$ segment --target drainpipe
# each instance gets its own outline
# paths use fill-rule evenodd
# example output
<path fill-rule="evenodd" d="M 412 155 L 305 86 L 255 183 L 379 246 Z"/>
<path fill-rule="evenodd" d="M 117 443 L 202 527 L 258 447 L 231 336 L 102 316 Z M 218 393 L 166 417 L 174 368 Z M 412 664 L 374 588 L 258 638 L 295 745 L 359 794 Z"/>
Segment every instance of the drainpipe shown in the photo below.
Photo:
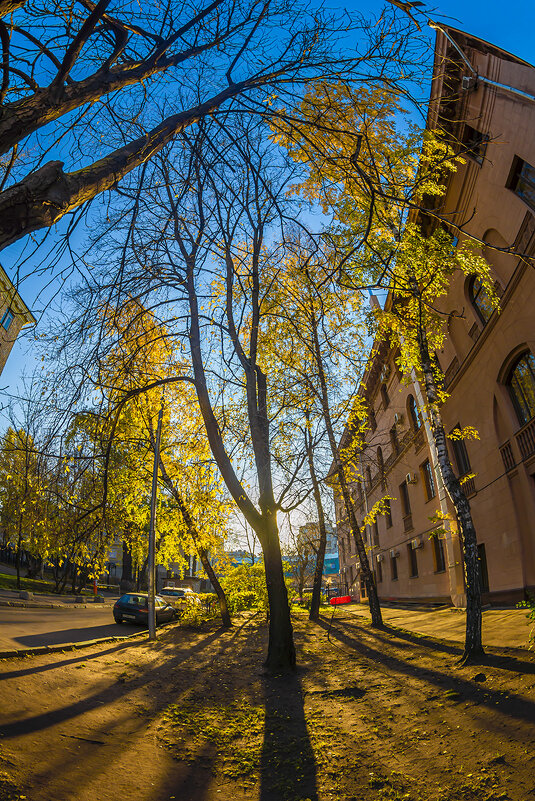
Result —
<path fill-rule="evenodd" d="M 494 81 L 484 76 L 479 74 L 460 47 L 442 26 L 430 20 L 428 25 L 433 29 L 441 32 L 459 54 L 471 74 L 470 76 L 463 76 L 462 81 L 462 87 L 466 92 L 477 88 L 477 84 L 481 82 L 493 87 L 515 95 L 530 102 L 535 102 L 535 96 L 529 93 L 512 86 Z"/>

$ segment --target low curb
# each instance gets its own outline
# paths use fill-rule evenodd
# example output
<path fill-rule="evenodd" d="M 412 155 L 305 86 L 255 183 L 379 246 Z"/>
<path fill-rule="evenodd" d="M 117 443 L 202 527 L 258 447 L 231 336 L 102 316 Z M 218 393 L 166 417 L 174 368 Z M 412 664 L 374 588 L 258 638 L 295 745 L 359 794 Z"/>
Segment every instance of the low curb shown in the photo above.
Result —
<path fill-rule="evenodd" d="M 44 646 L 40 646 L 32 648 L 8 650 L 10 651 L 0 651 L 0 659 L 4 659 L 49 654 L 72 650 L 75 650 L 106 643 L 126 641 L 141 636 L 146 636 L 147 631 L 133 633 L 129 635 L 120 635 L 75 643 L 67 643 L 58 645 Z"/>
<path fill-rule="evenodd" d="M 33 648 L 19 649 L 15 649 L 7 651 L 0 651 L 0 659 L 20 658 L 28 656 L 50 654 L 72 650 L 76 650 L 101 644 L 126 641 L 140 637 L 147 637 L 148 632 L 145 628 L 144 630 L 127 635 L 118 635 L 74 643 L 69 643 L 47 646 L 38 646 Z M 172 625 L 176 625 L 176 621 L 171 621 L 158 627 L 160 631 L 164 631 Z"/>

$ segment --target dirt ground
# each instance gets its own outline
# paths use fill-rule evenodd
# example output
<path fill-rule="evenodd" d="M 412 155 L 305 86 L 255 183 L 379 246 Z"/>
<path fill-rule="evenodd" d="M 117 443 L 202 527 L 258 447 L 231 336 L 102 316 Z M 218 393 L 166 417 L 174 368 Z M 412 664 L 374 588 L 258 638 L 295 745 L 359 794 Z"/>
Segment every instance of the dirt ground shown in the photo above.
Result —
<path fill-rule="evenodd" d="M 0 663 L 2 686 L 0 722 L 0 800 L 5 801 L 98 801 L 128 799 L 135 801 L 241 801 L 361 801 L 391 799 L 410 801 L 535 800 L 535 659 L 532 653 L 491 651 L 485 666 L 455 668 L 459 647 L 393 629 L 374 631 L 364 619 L 338 612 L 330 628 L 330 613 L 314 626 L 302 615 L 294 619 L 299 668 L 295 676 L 268 678 L 262 671 L 267 629 L 261 617 L 242 617 L 229 632 L 212 623 L 197 631 L 173 625 L 152 645 L 143 638 L 50 655 L 5 660 Z"/>

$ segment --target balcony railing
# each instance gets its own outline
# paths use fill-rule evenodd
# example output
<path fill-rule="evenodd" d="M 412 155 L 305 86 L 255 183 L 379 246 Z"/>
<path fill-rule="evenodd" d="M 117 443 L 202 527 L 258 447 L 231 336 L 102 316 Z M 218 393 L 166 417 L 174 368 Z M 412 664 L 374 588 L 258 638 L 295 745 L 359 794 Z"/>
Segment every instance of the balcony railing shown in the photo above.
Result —
<path fill-rule="evenodd" d="M 424 433 L 423 426 L 416 431 L 414 438 L 414 444 L 415 452 L 419 451 L 422 446 L 423 446 L 424 442 Z"/>
<path fill-rule="evenodd" d="M 527 459 L 531 455 L 535 454 L 535 418 L 532 418 L 516 435 L 517 443 L 523 460 Z"/>
<path fill-rule="evenodd" d="M 508 441 L 500 447 L 500 451 L 505 469 L 507 471 L 513 469 L 516 465 L 512 449 L 511 441 Z"/>
<path fill-rule="evenodd" d="M 473 476 L 463 481 L 461 478 L 461 486 L 464 493 L 466 497 L 470 497 L 470 496 L 475 494 L 476 492 Z"/>

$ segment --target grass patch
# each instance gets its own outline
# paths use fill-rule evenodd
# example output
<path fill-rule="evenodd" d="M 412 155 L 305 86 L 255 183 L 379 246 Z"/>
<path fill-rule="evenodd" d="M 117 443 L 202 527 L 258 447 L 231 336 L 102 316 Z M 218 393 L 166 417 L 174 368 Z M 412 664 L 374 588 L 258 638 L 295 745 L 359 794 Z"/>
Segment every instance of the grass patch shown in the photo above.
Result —
<path fill-rule="evenodd" d="M 35 593 L 72 595 L 72 592 L 56 593 L 54 587 L 54 582 L 52 581 L 25 578 L 21 577 L 21 585 L 20 590 L 30 591 Z M 10 590 L 18 592 L 16 575 L 0 573 L 0 589 Z M 82 594 L 92 594 L 89 590 L 82 590 Z"/>

